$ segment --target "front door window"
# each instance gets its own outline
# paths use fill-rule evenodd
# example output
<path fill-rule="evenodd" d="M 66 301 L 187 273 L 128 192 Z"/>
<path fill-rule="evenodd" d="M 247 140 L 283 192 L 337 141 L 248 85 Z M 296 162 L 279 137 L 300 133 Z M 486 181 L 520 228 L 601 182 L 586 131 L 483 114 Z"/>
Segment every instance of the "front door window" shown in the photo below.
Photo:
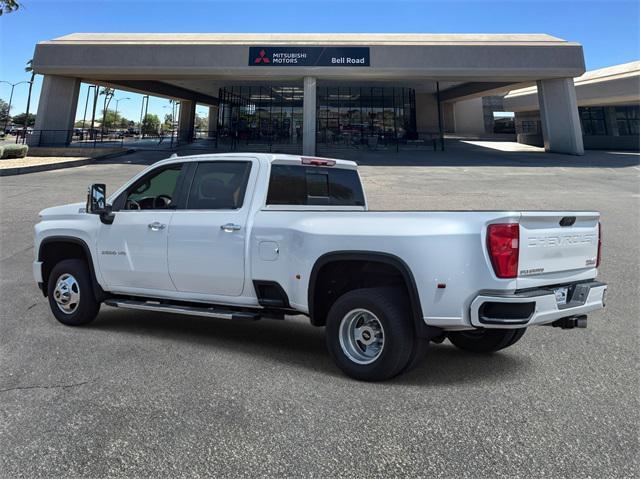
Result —
<path fill-rule="evenodd" d="M 176 191 L 182 165 L 171 166 L 145 177 L 135 184 L 128 192 L 124 205 L 124 209 L 131 210 L 170 209 L 175 208 L 176 200 Z"/>

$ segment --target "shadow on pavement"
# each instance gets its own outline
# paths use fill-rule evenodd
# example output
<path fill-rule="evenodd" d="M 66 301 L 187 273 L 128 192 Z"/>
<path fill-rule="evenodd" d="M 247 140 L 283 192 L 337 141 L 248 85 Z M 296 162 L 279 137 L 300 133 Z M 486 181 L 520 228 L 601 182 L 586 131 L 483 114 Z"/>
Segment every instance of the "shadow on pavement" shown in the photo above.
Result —
<path fill-rule="evenodd" d="M 505 151 L 487 146 L 494 144 L 501 148 L 506 142 L 485 142 L 481 145 L 458 140 L 447 140 L 445 151 L 434 151 L 430 149 L 396 151 L 395 147 L 373 150 L 351 149 L 336 149 L 318 152 L 319 156 L 326 156 L 356 161 L 359 165 L 368 166 L 425 166 L 429 167 L 442 166 L 458 167 L 463 166 L 526 167 L 621 168 L 640 165 L 640 152 L 618 152 L 587 150 L 584 156 L 563 155 L 541 151 Z M 218 151 L 184 146 L 174 151 L 162 150 L 140 150 L 117 157 L 97 161 L 103 164 L 151 164 L 169 157 L 174 153 L 180 156 L 218 153 Z M 523 145 L 512 144 L 516 150 Z"/>
<path fill-rule="evenodd" d="M 172 341 L 179 341 L 194 344 L 202 344 L 212 348 L 230 350 L 244 355 L 261 356 L 297 367 L 304 368 L 342 379 L 347 379 L 332 362 L 325 348 L 324 329 L 311 326 L 306 321 L 294 320 L 230 321 L 148 312 L 130 311 L 104 308 L 95 322 L 86 327 L 91 330 L 114 334 L 131 334 Z M 530 365 L 529 361 L 520 356 L 505 352 L 489 355 L 476 355 L 461 351 L 448 344 L 432 345 L 424 361 L 412 371 L 392 380 L 387 384 L 422 385 L 440 385 L 500 381 L 522 374 Z"/>
<path fill-rule="evenodd" d="M 205 345 L 217 349 L 225 349 L 252 356 L 261 355 L 277 361 L 318 371 L 324 371 L 338 375 L 339 371 L 334 368 L 326 351 L 324 341 L 324 330 L 310 326 L 307 321 L 289 320 L 234 321 L 141 311 L 122 310 L 103 307 L 96 321 L 86 327 L 90 329 L 104 331 L 110 334 L 132 334 L 165 340 Z"/>
<path fill-rule="evenodd" d="M 437 166 L 462 167 L 482 166 L 505 167 L 550 167 L 595 168 L 601 167 L 614 168 L 621 168 L 640 165 L 640 154 L 632 152 L 615 152 L 588 150 L 584 156 L 579 156 L 549 153 L 542 151 L 504 151 L 455 140 L 448 140 L 444 151 L 420 150 L 395 152 L 395 149 L 371 151 L 355 150 L 333 150 L 330 156 L 356 161 L 360 166 L 422 166 L 433 167 Z"/>
<path fill-rule="evenodd" d="M 396 378 L 391 382 L 406 385 L 448 385 L 478 383 L 488 384 L 494 382 L 506 381 L 525 374 L 533 365 L 530 359 L 519 355 L 515 351 L 518 346 L 492 354 L 477 354 L 461 351 L 446 341 L 441 344 L 430 344 L 425 360 L 413 370 Z"/>

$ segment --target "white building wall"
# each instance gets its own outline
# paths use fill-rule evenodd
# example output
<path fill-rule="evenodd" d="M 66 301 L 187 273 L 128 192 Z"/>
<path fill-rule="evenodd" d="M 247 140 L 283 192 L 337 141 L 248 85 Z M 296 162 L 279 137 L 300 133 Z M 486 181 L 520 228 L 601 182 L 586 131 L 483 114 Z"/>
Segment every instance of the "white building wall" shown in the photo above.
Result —
<path fill-rule="evenodd" d="M 454 114 L 455 134 L 484 134 L 485 132 L 482 97 L 455 102 L 453 106 Z"/>

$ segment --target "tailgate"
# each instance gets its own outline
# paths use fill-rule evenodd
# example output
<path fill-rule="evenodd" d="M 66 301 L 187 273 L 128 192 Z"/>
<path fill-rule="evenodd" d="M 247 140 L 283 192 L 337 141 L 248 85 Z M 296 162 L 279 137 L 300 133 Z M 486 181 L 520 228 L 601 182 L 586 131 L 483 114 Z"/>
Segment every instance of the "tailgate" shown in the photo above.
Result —
<path fill-rule="evenodd" d="M 518 277 L 527 277 L 559 272 L 595 268 L 598 254 L 599 220 L 599 213 L 595 212 L 523 212 L 520 221 L 520 243 Z"/>

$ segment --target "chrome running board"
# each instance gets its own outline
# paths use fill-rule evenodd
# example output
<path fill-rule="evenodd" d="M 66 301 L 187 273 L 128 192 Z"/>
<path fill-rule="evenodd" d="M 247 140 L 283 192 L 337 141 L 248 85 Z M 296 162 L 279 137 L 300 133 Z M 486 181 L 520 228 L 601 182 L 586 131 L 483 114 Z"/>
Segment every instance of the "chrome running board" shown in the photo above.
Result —
<path fill-rule="evenodd" d="M 162 312 L 214 318 L 230 320 L 259 320 L 261 316 L 257 313 L 246 311 L 235 311 L 219 308 L 175 305 L 153 301 L 141 301 L 125 299 L 108 299 L 103 302 L 108 306 L 129 309 Z"/>

